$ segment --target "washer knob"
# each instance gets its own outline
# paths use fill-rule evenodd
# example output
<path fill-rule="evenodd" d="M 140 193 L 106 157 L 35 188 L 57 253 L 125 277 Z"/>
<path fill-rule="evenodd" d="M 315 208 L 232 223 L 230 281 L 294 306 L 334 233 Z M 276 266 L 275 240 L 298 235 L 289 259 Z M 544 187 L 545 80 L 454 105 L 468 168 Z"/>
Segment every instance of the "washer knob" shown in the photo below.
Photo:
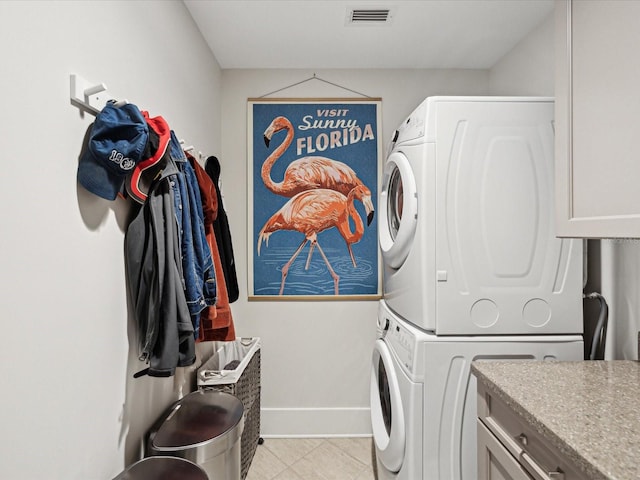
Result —
<path fill-rule="evenodd" d="M 384 338 L 389 328 L 389 319 L 387 318 L 378 318 L 377 326 L 377 330 L 378 338 Z"/>

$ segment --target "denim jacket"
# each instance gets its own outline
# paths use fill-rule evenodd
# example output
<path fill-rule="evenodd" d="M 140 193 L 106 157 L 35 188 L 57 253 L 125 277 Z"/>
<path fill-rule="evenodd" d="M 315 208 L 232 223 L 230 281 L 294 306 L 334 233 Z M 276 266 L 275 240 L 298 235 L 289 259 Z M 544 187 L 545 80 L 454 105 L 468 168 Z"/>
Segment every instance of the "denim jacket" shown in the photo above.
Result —
<path fill-rule="evenodd" d="M 199 329 L 199 317 L 203 309 L 216 304 L 216 280 L 211 251 L 206 239 L 201 198 L 197 181 L 193 168 L 189 163 L 173 131 L 171 131 L 170 154 L 178 169 L 179 173 L 170 184 L 174 194 L 174 205 L 181 247 L 185 294 L 194 329 L 194 335 L 197 336 Z"/>

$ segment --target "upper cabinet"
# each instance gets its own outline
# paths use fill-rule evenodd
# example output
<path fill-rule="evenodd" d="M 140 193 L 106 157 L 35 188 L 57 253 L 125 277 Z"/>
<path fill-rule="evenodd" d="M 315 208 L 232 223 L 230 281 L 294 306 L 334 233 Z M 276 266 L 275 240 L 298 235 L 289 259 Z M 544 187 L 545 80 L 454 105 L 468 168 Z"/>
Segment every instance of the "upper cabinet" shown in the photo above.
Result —
<path fill-rule="evenodd" d="M 556 0 L 556 152 L 556 203 L 557 235 L 563 237 L 602 238 L 640 237 L 640 52 L 640 1 L 616 0 Z"/>

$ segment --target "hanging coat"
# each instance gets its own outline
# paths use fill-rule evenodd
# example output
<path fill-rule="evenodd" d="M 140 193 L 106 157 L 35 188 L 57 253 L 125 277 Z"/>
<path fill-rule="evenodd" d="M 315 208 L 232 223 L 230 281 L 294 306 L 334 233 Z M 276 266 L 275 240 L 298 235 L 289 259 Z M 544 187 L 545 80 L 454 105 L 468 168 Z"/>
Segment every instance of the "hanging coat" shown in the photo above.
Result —
<path fill-rule="evenodd" d="M 182 267 L 179 241 L 175 217 L 173 191 L 170 185 L 179 173 L 173 161 L 169 159 L 158 180 L 153 184 L 147 200 L 138 210 L 127 229 L 125 237 L 125 257 L 129 289 L 138 327 L 140 347 L 140 360 L 149 362 L 148 375 L 153 376 L 172 376 L 176 368 L 191 365 L 196 361 L 194 332 L 182 284 Z"/>
<path fill-rule="evenodd" d="M 209 156 L 205 163 L 205 170 L 211 179 L 215 187 L 218 209 L 218 213 L 214 225 L 214 229 L 216 240 L 218 245 L 230 304 L 234 302 L 239 298 L 239 291 L 235 265 L 232 240 L 227 215 L 224 209 L 222 198 L 219 188 L 219 180 L 221 169 L 218 159 L 214 156 Z"/>
<path fill-rule="evenodd" d="M 205 234 L 212 253 L 214 268 L 217 281 L 217 301 L 215 307 L 209 307 L 202 311 L 200 318 L 200 324 L 198 341 L 235 340 L 235 330 L 229 302 L 225 278 L 214 229 L 214 223 L 219 213 L 219 207 L 217 190 L 214 184 L 203 168 L 191 155 L 187 154 L 188 159 L 195 172 L 196 177 L 200 190 L 204 218 Z"/>

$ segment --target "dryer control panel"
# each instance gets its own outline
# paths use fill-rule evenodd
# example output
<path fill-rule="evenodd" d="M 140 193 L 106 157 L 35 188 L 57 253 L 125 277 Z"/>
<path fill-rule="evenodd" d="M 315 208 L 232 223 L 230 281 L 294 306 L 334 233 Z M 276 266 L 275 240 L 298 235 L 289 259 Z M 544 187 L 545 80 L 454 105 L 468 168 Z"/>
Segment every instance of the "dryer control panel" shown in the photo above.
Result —
<path fill-rule="evenodd" d="M 394 134 L 396 144 L 402 143 L 422 137 L 425 133 L 426 111 L 426 105 L 422 103 L 398 128 L 395 135 Z"/>

